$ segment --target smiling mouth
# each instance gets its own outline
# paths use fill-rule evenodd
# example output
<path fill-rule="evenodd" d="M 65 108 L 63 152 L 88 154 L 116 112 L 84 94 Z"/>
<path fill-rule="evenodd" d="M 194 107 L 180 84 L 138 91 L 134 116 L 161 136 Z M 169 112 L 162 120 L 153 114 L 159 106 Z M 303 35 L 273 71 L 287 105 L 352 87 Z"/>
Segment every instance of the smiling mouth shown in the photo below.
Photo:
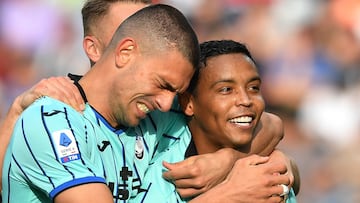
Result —
<path fill-rule="evenodd" d="M 144 104 L 138 103 L 137 104 L 138 109 L 145 113 L 146 114 L 150 112 L 149 108 Z"/>
<path fill-rule="evenodd" d="M 249 125 L 251 125 L 249 124 L 253 121 L 253 117 L 247 116 L 243 116 L 235 118 L 229 120 L 229 122 L 236 124 L 240 124 L 245 125 L 243 124 Z"/>

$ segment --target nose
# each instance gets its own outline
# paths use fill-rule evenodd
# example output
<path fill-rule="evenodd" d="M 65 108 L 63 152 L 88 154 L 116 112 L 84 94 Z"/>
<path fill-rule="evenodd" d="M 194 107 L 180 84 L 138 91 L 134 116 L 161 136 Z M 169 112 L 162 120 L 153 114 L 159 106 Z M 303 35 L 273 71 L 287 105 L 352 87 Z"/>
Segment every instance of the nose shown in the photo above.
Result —
<path fill-rule="evenodd" d="M 163 112 L 166 112 L 170 110 L 175 96 L 177 92 L 165 91 L 163 93 L 156 96 L 155 101 L 157 105 L 159 110 Z"/>
<path fill-rule="evenodd" d="M 248 107 L 249 106 L 251 106 L 252 102 L 252 100 L 248 93 L 244 90 L 241 90 L 237 92 L 236 97 L 236 106 L 240 106 L 240 105 Z"/>

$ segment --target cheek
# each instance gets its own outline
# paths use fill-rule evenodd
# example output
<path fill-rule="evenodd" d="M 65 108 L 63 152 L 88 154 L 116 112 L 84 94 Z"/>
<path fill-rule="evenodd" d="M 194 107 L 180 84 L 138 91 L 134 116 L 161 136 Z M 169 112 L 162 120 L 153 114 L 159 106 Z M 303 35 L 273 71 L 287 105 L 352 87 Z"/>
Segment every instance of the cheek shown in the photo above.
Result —
<path fill-rule="evenodd" d="M 201 110 L 201 113 L 205 116 L 201 116 L 204 118 L 210 121 L 212 120 L 216 120 L 222 117 L 224 117 L 231 107 L 231 105 L 229 105 L 230 102 L 223 99 L 217 99 L 213 97 L 209 96 L 207 97 L 212 99 L 205 100 L 202 102 L 198 104 L 197 108 Z"/>
<path fill-rule="evenodd" d="M 254 103 L 256 107 L 257 111 L 261 112 L 264 111 L 265 107 L 265 102 L 262 96 L 258 96 L 254 98 Z"/>

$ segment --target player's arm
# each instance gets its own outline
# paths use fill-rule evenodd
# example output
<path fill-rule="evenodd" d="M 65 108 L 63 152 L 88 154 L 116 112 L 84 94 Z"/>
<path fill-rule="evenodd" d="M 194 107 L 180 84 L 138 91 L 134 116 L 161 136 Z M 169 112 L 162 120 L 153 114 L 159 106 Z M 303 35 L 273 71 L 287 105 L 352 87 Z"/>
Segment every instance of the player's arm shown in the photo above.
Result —
<path fill-rule="evenodd" d="M 284 129 L 282 120 L 277 115 L 266 112 L 264 112 L 261 117 L 260 122 L 258 126 L 257 131 L 249 147 L 249 153 L 244 153 L 240 156 L 244 157 L 249 155 L 250 154 L 257 154 L 263 156 L 269 156 L 274 150 L 281 140 L 283 139 L 284 135 Z"/>
<path fill-rule="evenodd" d="M 183 161 L 174 164 L 164 163 L 164 165 L 169 171 L 164 173 L 164 178 L 172 180 L 175 184 L 179 193 L 182 197 L 189 197 L 200 194 L 208 190 L 223 181 L 230 171 L 237 160 L 243 158 L 252 154 L 256 154 L 265 156 L 269 156 L 283 137 L 283 124 L 280 118 L 273 114 L 263 112 L 260 123 L 255 136 L 251 143 L 247 147 L 249 148 L 249 152 L 245 153 L 229 148 L 219 150 L 214 153 L 200 155 L 191 157 Z"/>
<path fill-rule="evenodd" d="M 17 119 L 22 111 L 21 107 L 17 105 L 19 98 L 19 97 L 15 99 L 15 100 L 8 112 L 7 115 L 1 124 L 0 129 L 0 192 L 2 188 L 2 177 L 1 179 L 2 174 L 3 162 L 6 150 L 10 140 L 13 129 Z"/>
<path fill-rule="evenodd" d="M 31 88 L 17 97 L 16 97 L 0 127 L 0 178 L 2 174 L 1 174 L 3 163 L 4 155 L 12 134 L 14 126 L 20 114 L 32 103 L 37 99 L 42 96 L 46 95 L 67 103 L 72 106 L 79 111 L 82 111 L 84 108 L 84 104 L 81 96 L 71 80 L 67 77 L 51 77 L 53 78 L 44 79 L 42 80 Z M 1 177 L 0 182 L 1 183 Z M 1 190 L 1 184 L 0 185 Z"/>
<path fill-rule="evenodd" d="M 164 166 L 169 170 L 163 173 L 164 178 L 174 183 L 180 196 L 184 198 L 193 197 L 206 192 L 217 186 L 221 182 L 222 182 L 220 173 L 226 173 L 225 177 L 232 171 L 237 170 L 242 171 L 241 167 L 242 165 L 235 167 L 233 163 L 240 162 L 244 159 L 246 160 L 248 157 L 238 159 L 235 151 L 232 155 L 230 148 L 220 150 L 215 153 L 196 156 L 188 158 L 184 161 L 172 164 L 164 163 Z M 276 150 L 271 156 L 270 160 L 263 163 L 264 167 L 268 168 L 268 173 L 262 173 L 259 171 L 254 171 L 254 177 L 258 176 L 264 177 L 258 181 L 268 181 L 264 178 L 270 178 L 270 174 L 281 174 L 282 178 L 284 176 L 289 180 L 286 185 L 292 186 L 296 195 L 300 185 L 299 174 L 295 163 L 280 151 Z M 267 160 L 270 157 L 260 157 Z M 258 155 L 250 155 L 254 157 Z M 222 161 L 219 157 L 223 159 Z M 255 189 L 254 191 L 259 191 Z"/>
<path fill-rule="evenodd" d="M 285 175 L 273 175 L 279 171 L 286 172 L 286 167 L 282 164 L 274 162 L 270 163 L 268 157 L 262 157 L 255 155 L 251 155 L 251 156 L 238 160 L 229 174 L 225 181 L 190 201 L 191 203 L 204 202 L 210 203 L 214 202 L 260 202 L 279 202 L 283 199 L 279 195 L 284 191 L 280 184 L 289 185 L 289 178 Z"/>
<path fill-rule="evenodd" d="M 92 183 L 88 184 L 85 184 L 70 188 L 62 192 L 55 197 L 54 202 L 57 203 L 113 203 L 113 200 L 114 201 L 109 189 L 106 185 L 107 184 L 99 183 Z"/>

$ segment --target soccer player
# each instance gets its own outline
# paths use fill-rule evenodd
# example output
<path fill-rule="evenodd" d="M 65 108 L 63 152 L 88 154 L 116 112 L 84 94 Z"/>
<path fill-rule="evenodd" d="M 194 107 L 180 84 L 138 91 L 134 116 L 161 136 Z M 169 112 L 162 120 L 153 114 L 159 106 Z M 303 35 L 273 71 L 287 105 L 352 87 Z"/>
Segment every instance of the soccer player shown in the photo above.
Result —
<path fill-rule="evenodd" d="M 136 161 L 134 150 L 125 150 L 136 146 L 136 137 L 144 140 L 146 136 L 137 136 L 144 129 L 150 134 L 151 122 L 139 123 L 151 111 L 158 113 L 169 110 L 176 94 L 185 91 L 199 60 L 199 50 L 197 38 L 192 28 L 183 14 L 171 6 L 159 4 L 143 8 L 125 20 L 116 31 L 113 38 L 101 57 L 96 63 L 76 84 L 86 103 L 84 112 L 80 113 L 64 103 L 48 97 L 41 98 L 23 112 L 17 122 L 5 157 L 3 175 L 3 202 L 114 202 L 128 199 L 139 191 L 142 177 L 137 172 L 145 166 L 140 159 Z M 148 148 L 155 149 L 154 143 L 158 137 L 152 136 L 144 142 L 144 154 Z M 164 126 L 157 125 L 154 134 L 162 136 L 161 131 L 170 126 Z M 133 126 L 138 128 L 128 128 Z"/>
<path fill-rule="evenodd" d="M 84 50 L 92 65 L 100 58 L 120 23 L 132 14 L 150 4 L 152 0 L 87 0 L 84 4 L 82 11 L 83 27 L 84 31 L 83 46 Z M 1 175 L 3 160 L 7 146 L 9 142 L 15 123 L 17 119 L 24 109 L 28 107 L 35 99 L 40 97 L 43 95 L 50 95 L 54 98 L 69 104 L 74 108 L 81 112 L 85 107 L 83 100 L 78 92 L 78 90 L 69 77 L 51 77 L 53 78 L 44 79 L 29 90 L 18 96 L 13 103 L 7 115 L 0 128 L 0 175 Z"/>
<path fill-rule="evenodd" d="M 259 142 L 253 142 L 265 106 L 261 91 L 261 80 L 255 62 L 246 46 L 240 43 L 230 40 L 220 40 L 218 41 L 210 41 L 200 44 L 200 67 L 194 75 L 186 92 L 179 96 L 180 105 L 188 118 L 188 123 L 185 134 L 174 144 L 166 150 L 155 157 L 147 170 L 143 184 L 149 184 L 148 190 L 144 191 L 137 196 L 135 202 L 185 202 L 191 200 L 182 198 L 177 191 L 175 185 L 163 178 L 161 174 L 167 169 L 162 166 L 164 160 L 165 166 L 170 168 L 170 172 L 166 172 L 164 176 L 171 180 L 180 182 L 183 180 L 177 180 L 171 172 L 171 167 L 166 162 L 178 162 L 195 155 L 215 152 L 222 148 L 229 147 L 238 150 L 243 157 L 258 153 L 256 149 L 258 144 L 267 144 Z M 269 181 L 267 193 L 258 193 L 255 189 L 252 195 L 257 197 L 259 201 L 280 202 L 285 195 L 281 195 L 285 186 Z M 249 196 L 236 197 L 232 200 L 227 193 L 233 193 L 235 189 L 221 190 L 216 187 L 198 197 L 198 201 L 209 202 L 218 202 L 219 199 L 208 198 L 206 193 L 215 193 L 224 198 L 220 202 L 252 202 Z M 269 166 L 260 162 L 253 162 L 250 170 L 258 170 Z M 294 191 L 292 189 L 286 203 L 296 202 Z M 253 188 L 257 188 L 262 177 L 257 177 L 259 182 L 252 180 Z M 240 176 L 246 179 L 249 174 L 243 169 Z M 273 153 L 282 153 L 278 150 Z M 256 139 L 262 140 L 261 136 Z M 266 170 L 274 170 L 270 168 Z"/>

